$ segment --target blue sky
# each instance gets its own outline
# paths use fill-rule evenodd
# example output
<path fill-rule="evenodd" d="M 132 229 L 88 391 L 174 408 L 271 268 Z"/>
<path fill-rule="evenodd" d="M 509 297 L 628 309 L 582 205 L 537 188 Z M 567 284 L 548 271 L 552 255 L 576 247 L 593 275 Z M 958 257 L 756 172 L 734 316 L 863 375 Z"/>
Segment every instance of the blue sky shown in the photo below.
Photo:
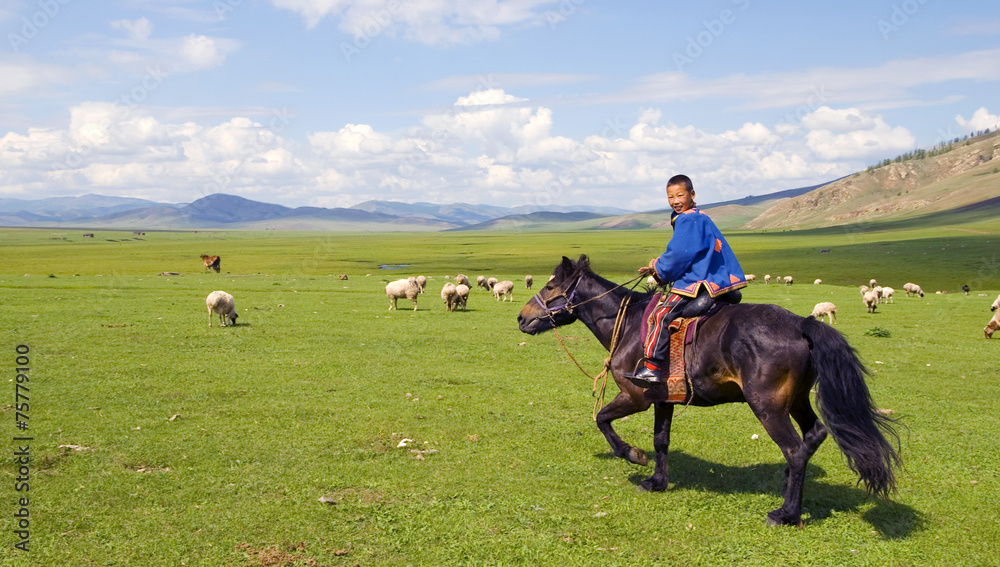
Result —
<path fill-rule="evenodd" d="M 348 206 L 368 200 L 505 205 L 606 205 L 645 211 L 665 207 L 664 184 L 676 172 L 692 176 L 700 203 L 708 203 L 826 182 L 911 150 L 1000 125 L 1000 6 L 994 2 L 886 1 L 776 4 L 753 0 L 718 0 L 709 2 L 474 0 L 0 0 L 0 196 L 26 199 L 94 193 L 185 203 L 216 192 L 290 206 Z"/>

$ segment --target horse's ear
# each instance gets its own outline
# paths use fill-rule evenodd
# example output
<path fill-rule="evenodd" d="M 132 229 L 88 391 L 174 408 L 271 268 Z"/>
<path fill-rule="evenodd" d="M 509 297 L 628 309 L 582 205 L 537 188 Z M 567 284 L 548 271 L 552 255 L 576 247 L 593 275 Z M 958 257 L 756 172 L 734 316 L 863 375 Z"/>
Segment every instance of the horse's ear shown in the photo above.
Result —
<path fill-rule="evenodd" d="M 563 255 L 561 266 L 562 269 L 567 272 L 572 272 L 575 268 L 575 266 L 571 260 L 567 257 Z"/>

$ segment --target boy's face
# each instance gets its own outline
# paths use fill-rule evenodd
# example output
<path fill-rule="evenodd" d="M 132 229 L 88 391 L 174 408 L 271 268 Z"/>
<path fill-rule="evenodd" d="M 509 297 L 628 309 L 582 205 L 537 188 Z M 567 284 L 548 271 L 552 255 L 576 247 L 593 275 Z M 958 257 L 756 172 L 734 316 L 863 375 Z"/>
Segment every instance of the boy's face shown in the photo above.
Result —
<path fill-rule="evenodd" d="M 681 183 L 676 185 L 668 185 L 667 190 L 668 202 L 675 212 L 681 213 L 693 207 L 694 205 L 694 191 L 689 191 Z"/>

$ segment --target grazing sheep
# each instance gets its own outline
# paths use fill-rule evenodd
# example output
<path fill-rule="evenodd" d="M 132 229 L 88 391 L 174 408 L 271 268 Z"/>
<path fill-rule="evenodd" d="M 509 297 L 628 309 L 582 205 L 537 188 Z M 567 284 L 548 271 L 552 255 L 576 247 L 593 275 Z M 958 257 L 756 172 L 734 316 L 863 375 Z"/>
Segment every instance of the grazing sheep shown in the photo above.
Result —
<path fill-rule="evenodd" d="M 881 297 L 883 301 L 889 303 L 893 303 L 894 288 L 888 287 L 881 287 Z"/>
<path fill-rule="evenodd" d="M 793 277 L 791 276 L 785 276 L 783 279 L 784 284 L 787 285 L 792 285 L 793 281 Z"/>
<path fill-rule="evenodd" d="M 647 277 L 647 285 L 652 288 L 658 287 L 659 285 L 655 277 L 651 275 Z"/>
<path fill-rule="evenodd" d="M 745 278 L 748 283 L 754 283 L 757 277 L 753 274 L 747 274 L 746 273 Z"/>
<path fill-rule="evenodd" d="M 834 303 L 828 302 L 822 302 L 816 304 L 812 312 L 811 316 L 818 319 L 824 315 L 828 315 L 831 326 L 835 321 L 835 316 L 837 309 Z"/>
<path fill-rule="evenodd" d="M 533 278 L 530 274 L 525 276 L 525 281 L 526 289 L 531 289 L 533 284 Z"/>
<path fill-rule="evenodd" d="M 513 302 L 513 295 L 512 293 L 514 285 L 512 281 L 505 280 L 497 283 L 493 288 L 493 292 L 496 300 L 501 301 L 501 295 L 506 302 L 509 296 L 511 302 Z"/>
<path fill-rule="evenodd" d="M 872 278 L 874 279 L 871 279 L 869 284 L 870 288 L 875 288 L 877 285 L 876 279 Z"/>
<path fill-rule="evenodd" d="M 866 285 L 861 285 L 860 288 L 860 293 L 862 296 L 870 290 L 870 288 Z"/>
<path fill-rule="evenodd" d="M 879 296 L 874 290 L 870 290 L 865 292 L 863 297 L 863 301 L 866 306 L 869 313 L 874 313 L 876 309 L 878 302 Z"/>
<path fill-rule="evenodd" d="M 969 294 L 970 290 L 969 286 L 967 284 L 963 284 L 962 289 L 964 294 L 967 295 Z"/>
<path fill-rule="evenodd" d="M 226 318 L 230 320 L 229 325 L 234 325 L 235 321 L 238 316 L 236 312 L 234 297 L 225 291 L 214 291 L 206 297 L 206 302 L 209 318 L 209 326 L 212 327 L 213 312 L 219 315 L 220 326 L 227 327 Z"/>
<path fill-rule="evenodd" d="M 480 275 L 476 277 L 477 281 L 477 287 L 482 287 L 484 290 L 489 291 L 489 288 L 486 282 L 487 282 L 486 277 L 481 275 Z"/>
<path fill-rule="evenodd" d="M 424 293 L 426 285 L 427 279 L 424 275 L 418 275 L 415 280 L 419 288 L 419 293 Z"/>
<path fill-rule="evenodd" d="M 469 286 L 462 284 L 456 286 L 457 299 L 456 302 L 456 306 L 461 308 L 464 312 L 466 308 L 470 290 Z"/>
<path fill-rule="evenodd" d="M 814 284 L 817 285 L 822 284 L 822 280 L 817 278 L 817 279 L 814 280 Z"/>
<path fill-rule="evenodd" d="M 924 293 L 919 285 L 912 283 L 906 283 L 903 287 L 907 297 L 912 293 L 920 297 L 924 297 Z"/>
<path fill-rule="evenodd" d="M 770 274 L 766 274 L 764 277 L 765 284 L 768 285 L 770 282 L 771 278 Z"/>
<path fill-rule="evenodd" d="M 988 323 L 984 329 L 985 338 L 990 339 L 992 335 L 1000 326 L 1000 312 L 996 312 Z"/>
<path fill-rule="evenodd" d="M 454 311 L 458 298 L 457 286 L 450 282 L 446 282 L 441 291 L 441 295 L 446 307 L 446 311 Z"/>
<path fill-rule="evenodd" d="M 878 298 L 878 303 L 882 303 L 883 302 L 882 293 L 883 288 L 880 286 L 876 286 L 871 290 L 873 291 L 877 294 Z"/>
<path fill-rule="evenodd" d="M 1000 296 L 998 296 L 991 306 L 991 311 L 997 311 L 1000 307 Z"/>
<path fill-rule="evenodd" d="M 339 274 L 339 280 L 348 280 L 348 275 L 346 274 Z"/>
<path fill-rule="evenodd" d="M 455 276 L 455 285 L 463 284 L 467 286 L 471 287 L 470 279 L 464 274 L 459 274 Z"/>
<path fill-rule="evenodd" d="M 395 280 L 386 285 L 385 289 L 386 295 L 390 302 L 389 310 L 393 310 L 397 309 L 396 300 L 404 297 L 412 301 L 414 306 L 414 311 L 417 311 L 417 297 L 420 292 L 415 278 Z"/>
<path fill-rule="evenodd" d="M 487 288 L 489 291 L 493 291 L 495 286 L 498 282 L 497 278 L 493 277 L 489 277 L 487 280 Z"/>

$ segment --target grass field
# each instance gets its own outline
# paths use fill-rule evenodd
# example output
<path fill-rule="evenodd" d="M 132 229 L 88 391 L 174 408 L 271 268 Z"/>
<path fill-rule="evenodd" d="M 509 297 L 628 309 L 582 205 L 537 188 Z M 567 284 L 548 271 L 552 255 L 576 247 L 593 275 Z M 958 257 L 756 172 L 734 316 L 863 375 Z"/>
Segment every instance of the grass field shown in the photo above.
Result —
<path fill-rule="evenodd" d="M 551 333 L 533 337 L 519 333 L 514 317 L 530 296 L 521 283 L 526 272 L 542 282 L 562 255 L 588 254 L 600 274 L 622 282 L 666 244 L 665 232 L 337 234 L 277 232 L 151 232 L 144 236 L 100 231 L 90 240 L 71 230 L 0 230 L 0 331 L 8 386 L 0 404 L 6 455 L 0 462 L 0 565 L 815 565 L 995 565 L 1000 554 L 996 378 L 1000 375 L 1000 342 L 981 335 L 1000 286 L 994 220 L 960 227 L 882 231 L 875 228 L 772 234 L 735 233 L 729 239 L 748 273 L 795 276 L 795 286 L 753 285 L 743 301 L 776 303 L 805 316 L 819 300 L 838 304 L 838 325 L 873 373 L 869 382 L 877 403 L 900 418 L 904 469 L 899 476 L 899 495 L 890 502 L 867 499 L 830 439 L 810 462 L 804 497 L 804 529 L 765 527 L 764 514 L 780 505 L 782 455 L 744 404 L 686 409 L 675 418 L 671 449 L 671 490 L 649 495 L 635 486 L 653 471 L 613 458 L 591 420 L 591 383 L 566 356 Z M 491 275 L 517 282 L 514 303 L 500 303 L 474 289 L 467 312 L 446 313 L 438 294 L 446 274 Z M 387 280 L 422 273 L 431 279 L 415 313 L 404 299 L 391 313 L 382 289 Z M 582 325 L 574 323 L 561 333 L 576 358 L 596 374 L 606 353 Z M 235 295 L 240 317 L 234 328 L 209 327 L 203 297 L 217 288 Z M 17 345 L 27 345 L 30 408 L 22 414 L 30 429 L 16 429 Z M 873 277 L 897 289 L 895 302 L 867 314 L 856 288 Z M 652 412 L 617 423 L 621 436 L 652 454 Z M 29 491 L 18 490 L 18 436 L 31 436 Z M 20 509 L 29 513 L 30 552 L 17 550 Z M 203 272 L 200 253 L 222 255 L 222 274 Z M 906 298 L 901 288 L 908 280 L 922 284 L 928 296 Z"/>

